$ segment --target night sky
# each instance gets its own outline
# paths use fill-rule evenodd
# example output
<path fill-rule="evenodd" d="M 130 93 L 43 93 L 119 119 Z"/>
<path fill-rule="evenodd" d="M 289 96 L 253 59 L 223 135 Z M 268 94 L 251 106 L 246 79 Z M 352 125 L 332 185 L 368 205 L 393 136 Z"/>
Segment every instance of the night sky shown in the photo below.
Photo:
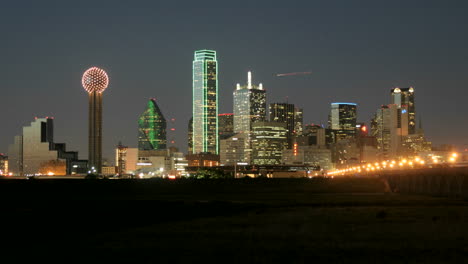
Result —
<path fill-rule="evenodd" d="M 187 138 L 187 123 L 191 116 L 193 52 L 198 49 L 215 49 L 218 53 L 219 71 L 220 113 L 232 112 L 232 93 L 237 83 L 246 83 L 247 70 L 252 70 L 255 84 L 262 82 L 267 90 L 268 103 L 288 101 L 304 108 L 304 122 L 326 124 L 330 102 L 358 102 L 358 121 L 368 122 L 380 105 L 390 103 L 390 88 L 415 86 L 417 119 L 421 114 L 427 137 L 436 144 L 455 144 L 461 147 L 468 143 L 467 101 L 468 65 L 468 1 L 417 0 L 411 1 L 312 1 L 170 1 L 3 1 L 0 10 L 0 102 L 3 119 L 0 131 L 0 152 L 5 152 L 22 127 L 33 121 L 34 117 L 55 116 L 55 142 L 66 142 L 69 150 L 79 150 L 80 158 L 87 159 L 87 95 L 81 86 L 81 75 L 89 67 L 98 66 L 107 70 L 111 83 L 104 95 L 104 156 L 113 161 L 113 147 L 120 141 L 132 147 L 137 147 L 137 120 L 150 97 L 156 97 L 166 119 L 176 118 L 176 144 L 186 152 Z M 274 77 L 278 73 L 299 72 L 312 71 L 310 76 Z"/>

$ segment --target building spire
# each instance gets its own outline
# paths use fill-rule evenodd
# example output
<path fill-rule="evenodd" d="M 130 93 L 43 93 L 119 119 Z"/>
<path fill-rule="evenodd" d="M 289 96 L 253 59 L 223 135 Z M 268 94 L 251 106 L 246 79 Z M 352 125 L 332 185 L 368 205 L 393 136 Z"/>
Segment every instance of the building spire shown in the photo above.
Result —
<path fill-rule="evenodd" d="M 252 74 L 250 70 L 248 73 L 248 87 L 246 88 L 251 89 L 252 89 Z"/>

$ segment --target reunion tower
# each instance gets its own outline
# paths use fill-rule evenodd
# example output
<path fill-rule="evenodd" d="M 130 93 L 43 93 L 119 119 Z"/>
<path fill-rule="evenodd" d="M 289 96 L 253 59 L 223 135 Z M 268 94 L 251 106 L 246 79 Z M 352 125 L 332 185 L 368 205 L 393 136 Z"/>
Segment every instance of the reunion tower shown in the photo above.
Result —
<path fill-rule="evenodd" d="M 88 168 L 94 173 L 100 174 L 102 169 L 102 99 L 103 93 L 109 85 L 109 79 L 107 73 L 102 69 L 96 67 L 92 67 L 83 74 L 82 81 L 83 87 L 89 95 L 89 125 L 88 129 L 89 133 L 88 144 L 89 155 Z"/>

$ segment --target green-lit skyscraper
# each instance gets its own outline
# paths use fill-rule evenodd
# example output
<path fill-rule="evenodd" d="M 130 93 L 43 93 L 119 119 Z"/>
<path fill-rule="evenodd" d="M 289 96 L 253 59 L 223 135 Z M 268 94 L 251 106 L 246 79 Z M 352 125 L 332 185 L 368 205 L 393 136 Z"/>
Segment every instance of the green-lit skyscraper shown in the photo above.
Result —
<path fill-rule="evenodd" d="M 195 54 L 193 64 L 193 148 L 192 152 L 195 154 L 209 152 L 214 154 L 218 154 L 219 135 L 218 134 L 218 73 L 216 51 L 206 50 L 195 51 Z"/>
<path fill-rule="evenodd" d="M 162 150 L 166 149 L 166 121 L 156 102 L 156 99 L 152 98 L 148 102 L 146 110 L 143 112 L 138 121 L 139 129 L 139 141 L 138 146 L 139 150 Z"/>

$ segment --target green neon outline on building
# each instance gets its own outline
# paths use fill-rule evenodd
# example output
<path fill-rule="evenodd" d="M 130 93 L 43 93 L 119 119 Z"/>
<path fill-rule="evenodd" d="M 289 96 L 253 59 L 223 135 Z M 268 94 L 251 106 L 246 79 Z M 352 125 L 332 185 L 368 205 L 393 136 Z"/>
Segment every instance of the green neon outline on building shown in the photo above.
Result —
<path fill-rule="evenodd" d="M 216 58 L 216 51 L 208 50 L 199 50 L 195 51 L 193 65 L 192 69 L 193 73 L 192 91 L 193 99 L 193 106 L 192 110 L 193 116 L 193 153 L 209 152 L 214 154 L 218 154 L 219 139 L 218 132 L 218 64 Z"/>
<path fill-rule="evenodd" d="M 166 149 L 167 145 L 166 130 L 166 120 L 157 104 L 155 99 L 150 99 L 145 110 L 140 117 L 138 121 L 139 131 L 139 139 L 138 146 L 139 150 L 161 150 Z"/>

